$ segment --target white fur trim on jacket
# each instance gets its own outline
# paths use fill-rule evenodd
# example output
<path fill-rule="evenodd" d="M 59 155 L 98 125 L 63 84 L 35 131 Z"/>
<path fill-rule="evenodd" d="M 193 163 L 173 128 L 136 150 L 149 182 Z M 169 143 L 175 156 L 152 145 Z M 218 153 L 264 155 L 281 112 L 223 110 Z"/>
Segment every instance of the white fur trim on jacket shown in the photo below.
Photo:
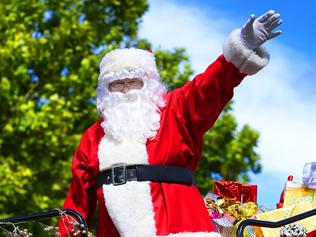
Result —
<path fill-rule="evenodd" d="M 210 233 L 200 232 L 197 232 L 193 233 L 184 233 L 170 234 L 166 236 L 156 236 L 159 237 L 221 237 L 221 235 L 219 233 L 215 232 Z"/>
<path fill-rule="evenodd" d="M 111 51 L 105 55 L 101 61 L 100 66 L 100 70 L 99 81 L 104 80 L 108 83 L 117 80 L 125 78 L 132 78 L 137 77 L 142 78 L 149 78 L 159 80 L 159 74 L 157 69 L 154 54 L 146 50 L 139 49 L 133 48 L 125 48 L 123 49 L 116 49 Z"/>
<path fill-rule="evenodd" d="M 254 50 L 248 49 L 242 42 L 240 38 L 240 29 L 236 29 L 229 35 L 224 44 L 223 51 L 225 59 L 230 62 L 242 72 L 248 75 L 252 75 L 256 73 L 268 64 L 269 60 L 269 55 L 265 48 L 262 46 Z"/>
<path fill-rule="evenodd" d="M 98 154 L 99 163 L 99 167 L 100 171 L 111 168 L 111 166 L 117 164 L 124 163 L 128 165 L 143 164 L 148 164 L 148 156 L 146 146 L 145 144 L 138 142 L 129 141 L 117 142 L 112 139 L 108 135 L 103 137 L 99 145 Z"/>
<path fill-rule="evenodd" d="M 150 186 L 149 182 L 144 182 L 130 181 L 123 185 L 118 186 L 108 185 L 103 185 L 103 193 L 106 207 L 109 214 L 112 220 L 118 231 L 122 237 L 145 237 L 156 236 L 156 230 L 154 217 L 154 213 L 150 191 Z"/>
<path fill-rule="evenodd" d="M 143 182 L 131 181 L 119 186 L 107 185 L 103 185 L 103 194 L 107 210 L 111 218 L 121 237 L 147 237 L 156 236 L 156 230 L 150 186 L 150 182 Z M 109 138 L 105 135 L 100 142 L 98 150 L 99 168 L 100 171 L 110 168 L 112 165 L 120 163 L 131 164 L 148 164 L 148 156 L 145 144 L 134 142 L 125 141 L 120 143 Z"/>

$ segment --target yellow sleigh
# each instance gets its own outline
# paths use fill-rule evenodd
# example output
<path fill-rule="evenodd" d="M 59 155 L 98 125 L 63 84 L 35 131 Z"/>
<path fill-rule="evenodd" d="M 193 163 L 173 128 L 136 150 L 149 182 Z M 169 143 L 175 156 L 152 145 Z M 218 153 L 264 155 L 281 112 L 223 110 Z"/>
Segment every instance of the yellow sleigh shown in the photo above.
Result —
<path fill-rule="evenodd" d="M 316 208 L 311 210 L 310 210 L 288 218 L 273 222 L 274 221 L 262 220 L 252 219 L 248 219 L 244 220 L 238 225 L 236 233 L 236 237 L 243 237 L 244 235 L 245 228 L 248 226 L 252 226 L 257 227 L 264 228 L 266 232 L 265 236 L 269 235 L 270 236 L 280 236 L 275 234 L 275 231 L 274 232 L 272 231 L 284 226 L 299 221 L 303 220 L 307 220 L 314 216 L 314 220 L 316 218 Z M 264 234 L 256 232 L 256 236 L 261 236 Z M 310 235 L 314 237 L 316 236 L 316 234 Z M 308 222 L 313 221 L 313 220 L 308 220 L 310 221 Z M 276 232 L 279 233 L 279 231 Z"/>

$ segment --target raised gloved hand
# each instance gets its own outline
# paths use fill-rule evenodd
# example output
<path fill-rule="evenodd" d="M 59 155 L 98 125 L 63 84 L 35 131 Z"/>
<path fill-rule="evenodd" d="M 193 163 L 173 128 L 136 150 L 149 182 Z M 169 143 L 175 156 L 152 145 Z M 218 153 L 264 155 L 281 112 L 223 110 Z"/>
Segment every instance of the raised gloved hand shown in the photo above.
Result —
<path fill-rule="evenodd" d="M 281 34 L 281 30 L 273 31 L 282 23 L 282 19 L 280 19 L 280 14 L 272 10 L 271 10 L 256 19 L 255 15 L 251 15 L 249 19 L 242 28 L 241 31 L 241 39 L 244 45 L 250 49 L 252 50 L 257 48 L 261 45 L 266 41 L 275 37 Z"/>

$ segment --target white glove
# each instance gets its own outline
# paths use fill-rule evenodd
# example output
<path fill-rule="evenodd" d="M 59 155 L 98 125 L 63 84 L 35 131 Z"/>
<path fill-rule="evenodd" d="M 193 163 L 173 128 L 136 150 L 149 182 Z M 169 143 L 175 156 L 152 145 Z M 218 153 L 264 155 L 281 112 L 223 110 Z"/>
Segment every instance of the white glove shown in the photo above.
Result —
<path fill-rule="evenodd" d="M 281 34 L 281 30 L 273 31 L 273 30 L 277 28 L 282 22 L 282 19 L 280 19 L 280 14 L 276 13 L 272 10 L 271 10 L 256 19 L 257 18 L 253 15 L 252 14 L 241 30 L 241 39 L 244 45 L 250 49 L 252 50 L 257 48 L 261 45 L 266 41 L 275 37 Z"/>

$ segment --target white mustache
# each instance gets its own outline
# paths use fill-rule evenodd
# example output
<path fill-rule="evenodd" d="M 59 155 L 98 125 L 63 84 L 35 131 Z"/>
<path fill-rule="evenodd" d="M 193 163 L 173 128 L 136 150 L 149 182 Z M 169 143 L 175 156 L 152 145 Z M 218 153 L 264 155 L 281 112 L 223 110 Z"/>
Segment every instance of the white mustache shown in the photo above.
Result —
<path fill-rule="evenodd" d="M 132 102 L 136 101 L 139 97 L 139 93 L 136 91 L 130 90 L 132 91 L 130 91 L 127 93 L 126 94 L 118 92 L 117 96 L 122 100 L 120 101 Z"/>

